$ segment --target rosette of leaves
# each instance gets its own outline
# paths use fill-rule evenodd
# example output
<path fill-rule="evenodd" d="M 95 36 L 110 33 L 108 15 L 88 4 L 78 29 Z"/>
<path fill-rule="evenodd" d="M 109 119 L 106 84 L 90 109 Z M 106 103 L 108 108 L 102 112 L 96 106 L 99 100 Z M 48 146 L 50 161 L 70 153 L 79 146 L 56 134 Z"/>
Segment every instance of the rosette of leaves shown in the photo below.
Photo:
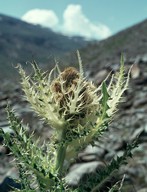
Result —
<path fill-rule="evenodd" d="M 67 67 L 64 71 L 60 71 L 58 64 L 49 73 L 41 71 L 36 62 L 31 63 L 34 70 L 34 75 L 27 76 L 24 70 L 19 65 L 19 72 L 21 76 L 21 83 L 27 100 L 36 113 L 54 129 L 54 132 L 50 141 L 50 143 L 44 143 L 43 147 L 38 147 L 39 140 L 35 141 L 33 139 L 33 135 L 29 136 L 25 128 L 15 115 L 13 110 L 7 109 L 11 129 L 15 132 L 12 138 L 8 133 L 3 133 L 6 145 L 10 148 L 16 159 L 20 172 L 20 176 L 22 187 L 20 191 L 74 191 L 69 189 L 66 184 L 64 179 L 68 166 L 73 160 L 77 158 L 78 152 L 88 145 L 93 143 L 93 141 L 101 136 L 106 129 L 114 114 L 125 90 L 128 88 L 129 76 L 125 77 L 123 56 L 121 59 L 120 71 L 111 77 L 110 83 L 106 84 L 106 78 L 98 88 L 91 82 L 87 80 L 84 76 L 81 59 L 78 51 L 79 71 L 72 67 Z M 136 147 L 136 145 L 131 145 L 126 151 L 122 157 L 115 160 L 106 168 L 94 182 L 89 189 L 93 192 L 98 184 L 99 183 L 103 183 L 108 176 L 123 163 L 124 163 L 128 155 L 130 156 L 132 148 Z M 75 191 L 84 191 L 84 188 L 79 188 Z M 44 153 L 44 145 L 47 150 Z M 63 163 L 68 162 L 66 165 Z"/>

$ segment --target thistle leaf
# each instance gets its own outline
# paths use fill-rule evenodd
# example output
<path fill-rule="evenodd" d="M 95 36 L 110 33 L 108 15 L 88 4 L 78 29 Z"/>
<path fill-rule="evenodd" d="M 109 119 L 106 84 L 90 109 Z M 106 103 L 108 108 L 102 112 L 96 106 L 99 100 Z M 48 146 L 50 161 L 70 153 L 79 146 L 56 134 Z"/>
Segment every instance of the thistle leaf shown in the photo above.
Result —
<path fill-rule="evenodd" d="M 106 119 L 108 118 L 107 111 L 109 108 L 108 104 L 107 103 L 110 97 L 108 92 L 107 89 L 106 82 L 103 82 L 102 85 L 102 95 L 103 95 L 101 100 L 102 110 L 102 114 L 101 118 L 103 119 L 107 118 Z"/>
<path fill-rule="evenodd" d="M 131 154 L 132 154 L 132 150 L 138 146 L 138 138 L 136 138 L 132 143 L 128 144 L 122 156 L 117 156 L 117 157 L 112 159 L 112 161 L 108 164 L 101 170 L 99 170 L 87 177 L 84 181 L 86 183 L 79 184 L 79 192 L 84 192 L 89 191 L 93 192 L 102 191 L 104 190 L 100 190 L 105 186 L 105 184 L 114 174 L 114 177 L 116 172 L 120 167 L 122 165 L 126 165 L 127 163 L 127 159 L 132 157 Z"/>

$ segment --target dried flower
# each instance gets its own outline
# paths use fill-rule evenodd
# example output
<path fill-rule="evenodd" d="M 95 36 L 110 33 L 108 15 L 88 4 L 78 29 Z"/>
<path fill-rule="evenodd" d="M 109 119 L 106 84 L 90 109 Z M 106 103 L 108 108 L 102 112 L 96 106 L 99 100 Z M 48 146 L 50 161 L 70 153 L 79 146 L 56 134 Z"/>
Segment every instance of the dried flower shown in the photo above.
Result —
<path fill-rule="evenodd" d="M 82 74 L 72 67 L 70 67 L 65 69 L 62 73 L 60 73 L 58 77 L 52 81 L 51 86 L 51 91 L 54 95 L 53 100 L 54 103 L 58 103 L 59 107 L 59 113 L 64 120 L 68 122 L 69 127 L 73 126 L 77 128 L 78 124 L 84 125 L 87 118 L 91 121 L 95 120 L 96 122 L 96 112 L 99 107 L 99 103 L 95 100 L 97 100 L 96 87 L 91 83 L 87 81 L 83 78 L 83 74 Z"/>

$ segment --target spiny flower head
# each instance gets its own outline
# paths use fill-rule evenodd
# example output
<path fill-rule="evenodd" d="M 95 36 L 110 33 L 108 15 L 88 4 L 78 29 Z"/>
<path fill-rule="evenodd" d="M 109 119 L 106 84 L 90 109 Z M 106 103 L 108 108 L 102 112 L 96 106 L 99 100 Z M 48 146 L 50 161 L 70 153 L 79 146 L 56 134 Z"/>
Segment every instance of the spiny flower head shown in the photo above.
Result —
<path fill-rule="evenodd" d="M 30 103 L 32 107 L 38 115 L 44 119 L 58 132 L 66 131 L 66 138 L 68 141 L 68 147 L 66 153 L 66 158 L 68 159 L 72 158 L 78 151 L 80 144 L 82 147 L 85 143 L 89 143 L 103 132 L 117 110 L 117 106 L 120 101 L 123 93 L 128 87 L 129 75 L 125 78 L 124 69 L 124 65 L 123 56 L 121 59 L 121 64 L 120 71 L 116 74 L 112 76 L 110 82 L 107 87 L 105 79 L 99 87 L 94 86 L 92 82 L 86 80 L 84 76 L 81 59 L 78 51 L 79 71 L 71 66 L 67 68 L 61 72 L 57 64 L 48 75 L 47 73 L 42 73 L 38 66 L 35 62 L 33 63 L 34 75 L 28 77 L 20 65 L 19 69 L 22 79 L 22 85 L 27 99 Z"/>
<path fill-rule="evenodd" d="M 51 125 L 54 129 L 61 129 L 66 126 L 73 127 L 77 127 L 80 123 L 83 127 L 87 119 L 92 122 L 94 121 L 96 122 L 97 115 L 96 114 L 100 106 L 99 105 L 98 99 L 96 91 L 96 87 L 91 83 L 93 82 L 88 82 L 83 76 L 83 71 L 82 66 L 79 55 L 79 63 L 80 68 L 79 73 L 76 68 L 72 67 L 67 67 L 62 73 L 57 65 L 49 74 L 49 76 L 45 73 L 41 72 L 36 63 L 33 63 L 34 73 L 33 77 L 27 76 L 21 66 L 19 66 L 19 70 L 22 78 L 22 83 L 23 89 L 26 95 L 27 100 L 30 102 L 34 110 Z M 55 78 L 51 77 L 55 76 Z"/>
<path fill-rule="evenodd" d="M 69 67 L 59 74 L 57 78 L 52 81 L 51 86 L 51 91 L 53 95 L 54 95 L 53 100 L 54 103 L 58 103 L 59 107 L 59 114 L 70 124 L 76 127 L 79 123 L 83 125 L 87 118 L 91 118 L 89 120 L 93 121 L 95 119 L 96 121 L 96 111 L 97 111 L 99 107 L 99 103 L 97 101 L 97 96 L 96 91 L 95 93 L 96 88 L 93 84 L 87 81 L 83 78 L 83 74 L 82 74 L 72 67 Z"/>

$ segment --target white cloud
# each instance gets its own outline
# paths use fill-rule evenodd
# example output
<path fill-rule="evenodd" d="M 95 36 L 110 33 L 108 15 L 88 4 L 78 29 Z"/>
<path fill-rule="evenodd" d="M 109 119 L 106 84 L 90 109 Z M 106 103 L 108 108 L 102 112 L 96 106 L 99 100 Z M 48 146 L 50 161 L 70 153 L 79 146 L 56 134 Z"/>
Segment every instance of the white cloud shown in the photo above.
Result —
<path fill-rule="evenodd" d="M 51 28 L 55 27 L 58 23 L 59 21 L 58 22 L 58 18 L 55 13 L 55 12 L 51 10 L 39 9 L 33 9 L 31 10 L 30 10 L 27 12 L 22 16 L 22 20 L 32 24 L 39 24 L 44 27 L 48 27 Z"/>
<path fill-rule="evenodd" d="M 95 24 L 88 19 L 84 14 L 82 11 L 82 7 L 80 5 L 76 5 L 70 4 L 72 5 L 68 5 L 63 14 L 63 24 L 59 26 L 59 20 L 57 16 L 54 11 L 50 10 L 38 9 L 33 9 L 29 11 L 25 14 L 23 15 L 22 20 L 23 20 L 29 23 L 35 24 L 39 24 L 45 27 L 49 27 L 55 31 L 61 32 L 62 33 L 66 35 L 73 36 L 73 35 L 82 36 L 89 39 L 102 39 L 106 38 L 111 35 L 111 31 L 110 30 L 106 25 L 99 23 L 100 24 Z"/>
<path fill-rule="evenodd" d="M 63 30 L 66 34 L 73 35 L 79 35 L 84 36 L 91 39 L 91 38 L 96 39 L 102 39 L 107 37 L 111 35 L 111 31 L 110 30 L 106 25 L 102 24 L 95 24 L 90 21 L 83 13 L 82 11 L 82 7 L 79 5 L 68 5 L 68 6 L 64 12 L 63 17 L 64 19 Z"/>

